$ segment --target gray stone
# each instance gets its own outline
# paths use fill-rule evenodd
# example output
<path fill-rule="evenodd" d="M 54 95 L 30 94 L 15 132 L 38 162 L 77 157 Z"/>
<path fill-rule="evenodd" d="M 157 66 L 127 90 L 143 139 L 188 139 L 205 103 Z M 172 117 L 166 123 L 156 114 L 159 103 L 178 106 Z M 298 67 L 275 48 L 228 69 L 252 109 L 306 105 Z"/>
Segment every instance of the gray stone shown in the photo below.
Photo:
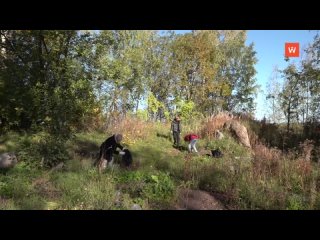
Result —
<path fill-rule="evenodd" d="M 0 155 L 0 169 L 9 169 L 13 167 L 17 164 L 18 161 L 16 155 L 13 153 L 3 153 L 1 154 Z"/>
<path fill-rule="evenodd" d="M 178 204 L 177 208 L 179 209 L 186 210 L 224 210 L 225 208 L 219 200 L 218 200 L 212 195 L 208 192 L 200 190 L 185 189 L 181 189 L 179 192 Z"/>
<path fill-rule="evenodd" d="M 241 144 L 242 144 L 246 147 L 251 148 L 250 142 L 248 134 L 246 127 L 237 121 L 233 120 L 229 121 L 228 121 L 224 124 L 224 128 L 231 131 L 238 139 Z"/>
<path fill-rule="evenodd" d="M 133 204 L 131 208 L 131 210 L 142 210 L 142 208 L 137 204 Z"/>
<path fill-rule="evenodd" d="M 220 140 L 224 138 L 224 137 L 223 133 L 218 130 L 216 130 L 215 133 L 216 138 Z"/>

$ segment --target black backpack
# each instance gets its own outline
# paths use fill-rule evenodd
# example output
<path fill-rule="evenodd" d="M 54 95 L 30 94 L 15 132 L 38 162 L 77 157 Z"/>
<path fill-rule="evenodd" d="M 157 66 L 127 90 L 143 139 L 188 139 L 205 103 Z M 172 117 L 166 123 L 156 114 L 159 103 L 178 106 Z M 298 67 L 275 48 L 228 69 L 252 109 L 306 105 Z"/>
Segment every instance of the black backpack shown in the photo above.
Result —
<path fill-rule="evenodd" d="M 223 157 L 223 153 L 218 149 L 214 149 L 216 150 L 211 150 L 212 154 L 212 157 L 219 158 Z"/>
<path fill-rule="evenodd" d="M 125 155 L 122 156 L 122 164 L 127 167 L 129 167 L 132 163 L 133 161 L 131 153 L 128 149 L 122 150 L 125 152 Z"/>

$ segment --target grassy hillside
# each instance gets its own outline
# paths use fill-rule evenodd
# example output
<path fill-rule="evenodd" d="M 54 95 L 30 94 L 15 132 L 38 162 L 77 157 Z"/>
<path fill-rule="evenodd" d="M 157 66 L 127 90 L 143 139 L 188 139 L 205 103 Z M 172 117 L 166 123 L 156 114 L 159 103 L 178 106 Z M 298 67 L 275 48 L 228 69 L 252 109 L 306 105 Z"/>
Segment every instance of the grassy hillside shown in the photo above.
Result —
<path fill-rule="evenodd" d="M 0 174 L 0 209 L 7 209 L 141 209 L 176 209 L 180 189 L 198 189 L 206 191 L 216 197 L 228 209 L 320 209 L 320 196 L 319 191 L 320 177 L 318 167 L 315 163 L 305 160 L 302 155 L 292 154 L 282 154 L 278 149 L 269 149 L 263 145 L 255 144 L 252 153 L 238 143 L 229 133 L 225 132 L 226 137 L 222 140 L 203 138 L 198 143 L 199 154 L 187 154 L 185 141 L 181 151 L 173 148 L 168 124 L 135 122 L 128 120 L 122 128 L 125 135 L 124 145 L 132 151 L 134 163 L 131 169 L 122 169 L 116 164 L 100 175 L 92 165 L 96 154 L 102 141 L 117 129 L 112 129 L 106 133 L 90 132 L 77 134 L 65 144 L 55 141 L 44 133 L 18 135 L 17 133 L 10 133 L 1 137 L 0 146 L 1 152 L 12 151 L 16 152 L 20 161 L 16 167 L 5 173 Z M 220 148 L 224 155 L 221 159 L 208 156 L 210 149 Z M 64 168 L 55 170 L 46 166 L 48 162 L 58 163 L 64 161 Z M 186 124 L 183 135 L 192 128 Z"/>

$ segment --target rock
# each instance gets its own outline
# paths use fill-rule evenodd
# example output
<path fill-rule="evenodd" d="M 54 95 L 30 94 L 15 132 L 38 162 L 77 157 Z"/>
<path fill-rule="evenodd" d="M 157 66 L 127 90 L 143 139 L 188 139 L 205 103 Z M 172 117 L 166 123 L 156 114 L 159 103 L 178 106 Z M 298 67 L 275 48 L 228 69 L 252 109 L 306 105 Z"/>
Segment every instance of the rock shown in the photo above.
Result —
<path fill-rule="evenodd" d="M 3 153 L 1 154 L 0 155 L 0 169 L 9 169 L 13 167 L 17 164 L 18 161 L 16 155 L 13 153 Z"/>
<path fill-rule="evenodd" d="M 142 210 L 142 208 L 137 204 L 133 204 L 131 208 L 131 210 Z"/>
<path fill-rule="evenodd" d="M 64 167 L 64 163 L 62 162 L 60 163 L 54 167 L 50 170 L 51 172 L 60 170 Z"/>
<path fill-rule="evenodd" d="M 121 205 L 121 192 L 119 191 L 117 191 L 115 195 L 115 205 L 118 207 L 122 206 Z"/>
<path fill-rule="evenodd" d="M 215 137 L 220 140 L 224 138 L 224 137 L 223 133 L 218 130 L 216 130 L 215 133 Z"/>
<path fill-rule="evenodd" d="M 236 135 L 236 136 L 241 144 L 242 144 L 246 147 L 251 148 L 251 147 L 248 134 L 246 127 L 242 125 L 242 124 L 237 121 L 233 120 L 229 120 L 231 121 L 228 121 L 224 124 L 224 128 L 229 130 Z"/>
<path fill-rule="evenodd" d="M 225 208 L 220 201 L 219 201 L 213 196 L 207 192 L 201 190 L 183 189 L 179 191 L 179 200 L 178 204 L 177 209 L 186 210 L 224 210 Z"/>

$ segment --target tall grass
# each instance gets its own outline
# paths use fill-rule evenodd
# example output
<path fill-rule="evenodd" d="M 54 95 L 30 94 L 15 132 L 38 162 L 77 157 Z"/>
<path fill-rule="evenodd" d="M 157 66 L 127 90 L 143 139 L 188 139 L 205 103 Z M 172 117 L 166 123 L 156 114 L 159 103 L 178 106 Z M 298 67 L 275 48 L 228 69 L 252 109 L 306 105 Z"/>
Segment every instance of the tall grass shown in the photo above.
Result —
<path fill-rule="evenodd" d="M 137 118 L 133 117 L 131 118 L 126 118 L 114 125 L 110 127 L 109 131 L 113 133 L 120 133 L 124 135 L 123 143 L 127 145 L 131 145 L 135 143 L 137 140 L 142 139 L 146 139 L 149 135 L 150 131 L 154 126 L 152 123 L 143 121 Z"/>
<path fill-rule="evenodd" d="M 205 137 L 211 140 L 215 138 L 215 131 L 221 129 L 225 123 L 226 122 L 232 119 L 232 117 L 225 113 L 220 113 L 215 116 L 209 117 L 203 120 L 202 125 L 202 127 L 200 131 L 202 137 Z"/>
<path fill-rule="evenodd" d="M 320 209 L 320 173 L 317 163 L 312 161 L 311 153 L 317 149 L 311 141 L 306 141 L 292 151 L 284 152 L 277 148 L 271 148 L 267 146 L 258 138 L 255 130 L 249 123 L 247 126 L 253 151 L 250 152 L 225 131 L 225 138 L 219 140 L 214 137 L 214 130 L 221 129 L 226 121 L 231 120 L 225 114 L 214 118 L 210 118 L 192 123 L 183 123 L 183 134 L 189 132 L 201 132 L 202 137 L 198 145 L 199 150 L 207 150 L 219 148 L 225 155 L 221 158 L 213 158 L 202 153 L 198 155 L 174 149 L 170 140 L 170 123 L 155 123 L 145 122 L 135 119 L 126 119 L 113 126 L 104 133 L 96 132 L 78 133 L 74 138 L 69 140 L 64 146 L 68 151 L 63 169 L 52 172 L 30 162 L 40 162 L 41 158 L 46 157 L 39 149 L 46 136 L 42 133 L 25 135 L 12 134 L 5 137 L 0 146 L 3 151 L 14 151 L 20 154 L 20 162 L 6 174 L 0 175 L 0 209 L 131 209 L 134 204 L 138 204 L 142 209 L 168 209 L 172 208 L 180 188 L 189 188 L 205 190 L 215 195 L 228 209 Z M 77 153 L 78 149 L 98 150 L 99 145 L 109 136 L 116 132 L 122 132 L 125 136 L 124 142 L 133 154 L 134 166 L 131 170 L 122 169 L 116 166 L 107 170 L 100 175 L 92 165 L 92 159 L 88 156 L 82 156 Z M 54 151 L 48 155 L 59 156 Z M 63 151 L 57 151 L 63 156 Z"/>

